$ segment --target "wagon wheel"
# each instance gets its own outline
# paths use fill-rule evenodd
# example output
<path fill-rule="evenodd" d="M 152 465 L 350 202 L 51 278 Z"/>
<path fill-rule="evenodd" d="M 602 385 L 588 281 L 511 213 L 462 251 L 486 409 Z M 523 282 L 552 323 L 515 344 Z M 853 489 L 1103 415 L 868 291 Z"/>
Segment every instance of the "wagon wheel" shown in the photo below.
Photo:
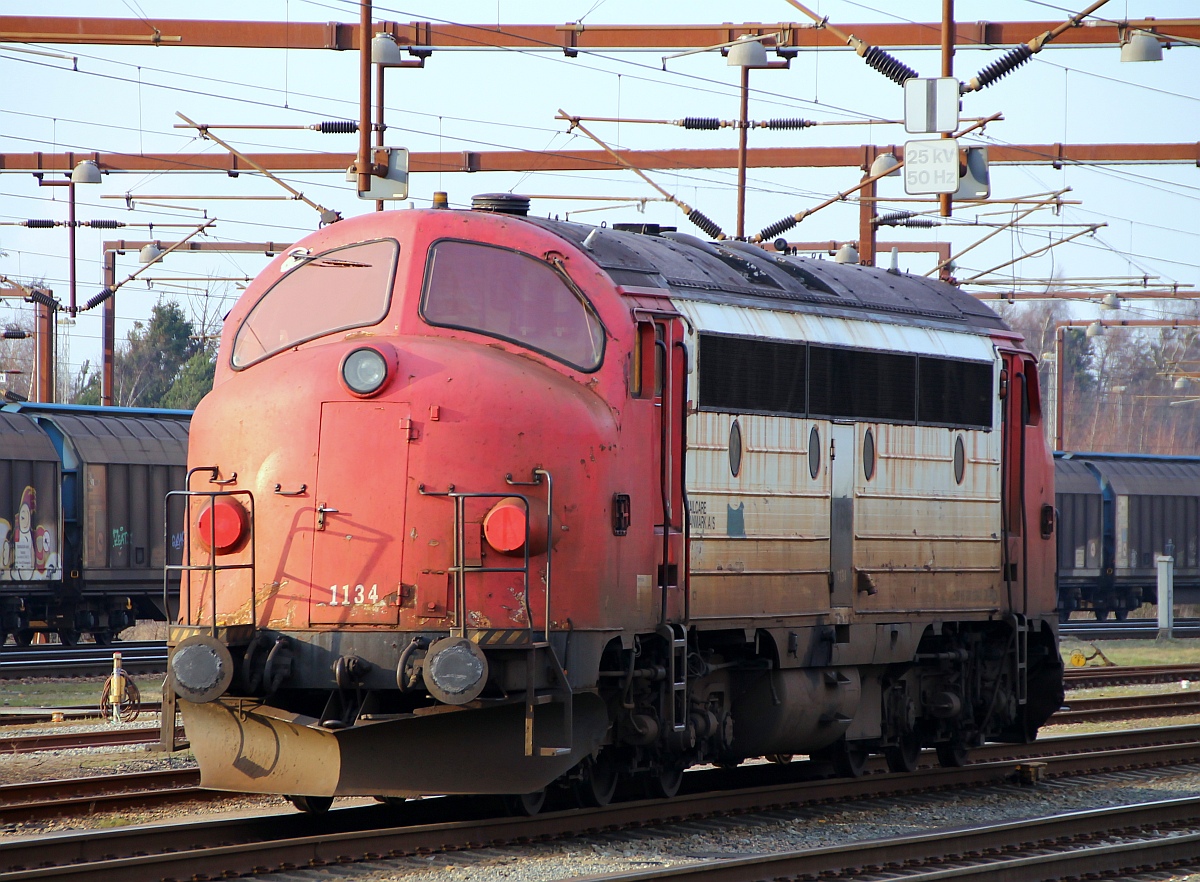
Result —
<path fill-rule="evenodd" d="M 795 754 L 787 753 L 774 753 L 765 755 L 765 759 L 774 764 L 788 764 L 792 762 Z"/>
<path fill-rule="evenodd" d="M 679 791 L 682 781 L 684 769 L 682 764 L 668 763 L 656 774 L 652 773 L 648 775 L 645 781 L 646 785 L 646 793 L 649 798 L 673 798 Z"/>
<path fill-rule="evenodd" d="M 286 797 L 297 809 L 303 812 L 311 814 L 322 814 L 326 812 L 330 809 L 333 799 L 331 796 L 294 796 L 290 795 Z"/>
<path fill-rule="evenodd" d="M 836 742 L 812 754 L 813 758 L 825 761 L 831 764 L 837 776 L 855 778 L 859 777 L 864 773 L 867 759 L 869 754 L 865 748 L 855 743 L 848 742 L 843 736 Z"/>
<path fill-rule="evenodd" d="M 79 643 L 80 635 L 80 631 L 73 629 L 65 628 L 61 628 L 57 631 L 62 646 L 74 646 Z"/>
<path fill-rule="evenodd" d="M 93 638 L 96 645 L 101 646 L 106 646 L 111 644 L 113 640 L 113 635 L 111 631 L 107 629 L 93 631 Z"/>
<path fill-rule="evenodd" d="M 610 803 L 617 788 L 620 775 L 620 768 L 607 749 L 594 759 L 585 760 L 579 778 L 573 782 L 573 788 L 577 801 L 584 807 L 604 807 Z"/>
<path fill-rule="evenodd" d="M 1099 607 L 1094 608 L 1094 616 L 1096 621 L 1101 622 L 1106 621 L 1108 617 L 1109 611 L 1107 608 Z"/>
<path fill-rule="evenodd" d="M 919 737 L 914 732 L 905 732 L 899 736 L 897 744 L 883 749 L 888 769 L 893 772 L 914 772 L 918 769 L 921 746 Z"/>
<path fill-rule="evenodd" d="M 511 815 L 534 817 L 541 811 L 545 804 L 547 796 L 545 788 L 530 793 L 509 795 L 504 798 L 506 808 Z"/>
<path fill-rule="evenodd" d="M 969 751 L 965 744 L 960 741 L 953 741 L 936 745 L 936 751 L 939 765 L 945 768 L 958 768 L 966 765 Z"/>
<path fill-rule="evenodd" d="M 32 645 L 35 634 L 34 629 L 25 628 L 14 631 L 14 639 L 17 644 L 23 646 L 27 646 Z"/>
<path fill-rule="evenodd" d="M 1114 610 L 1114 616 L 1117 621 L 1126 621 L 1129 614 L 1129 608 L 1121 607 Z"/>

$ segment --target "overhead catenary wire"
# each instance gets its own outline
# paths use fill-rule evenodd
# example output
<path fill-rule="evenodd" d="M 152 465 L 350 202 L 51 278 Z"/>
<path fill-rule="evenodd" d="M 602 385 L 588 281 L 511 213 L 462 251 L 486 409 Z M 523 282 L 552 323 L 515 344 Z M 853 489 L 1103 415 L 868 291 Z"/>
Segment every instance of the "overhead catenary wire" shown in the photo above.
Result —
<path fill-rule="evenodd" d="M 1072 16 L 1062 23 L 1027 42 L 1011 49 L 999 59 L 986 66 L 973 78 L 960 86 L 962 92 L 978 91 L 997 81 L 1024 64 L 1035 54 L 1041 51 L 1044 46 L 1072 27 L 1078 27 L 1087 16 L 1108 2 L 1108 0 L 1097 0 L 1083 11 Z"/>
<path fill-rule="evenodd" d="M 919 76 L 918 72 L 902 62 L 894 56 L 879 47 L 870 45 L 865 41 L 830 24 L 827 16 L 822 17 L 795 0 L 787 0 L 788 3 L 802 12 L 814 21 L 818 29 L 826 29 L 853 48 L 858 55 L 871 67 L 898 85 L 902 85 L 908 80 Z"/>
<path fill-rule="evenodd" d="M 88 311 L 98 306 L 113 296 L 120 287 L 135 279 L 154 265 L 157 261 L 147 264 L 138 269 L 123 280 L 110 287 L 106 287 L 93 297 L 83 306 L 81 311 Z M 195 236 L 206 230 L 217 222 L 217 218 L 212 218 L 200 225 L 191 233 L 176 242 L 172 243 L 158 255 L 158 259 L 176 250 Z"/>
<path fill-rule="evenodd" d="M 869 185 L 893 173 L 905 164 L 905 160 L 899 160 L 897 164 L 874 175 L 868 174 L 854 186 L 838 193 L 813 207 L 781 219 L 766 227 L 749 240 L 753 242 L 760 242 L 770 240 L 791 229 L 811 215 L 836 203 L 844 201 L 851 195 Z M 1003 119 L 1002 113 L 995 113 L 988 117 L 980 119 L 967 128 L 956 134 L 955 138 L 960 137 L 984 126 L 990 122 Z"/>
<path fill-rule="evenodd" d="M 609 154 L 615 161 L 636 174 L 671 203 L 676 205 L 692 223 L 713 238 L 718 240 L 726 238 L 724 233 L 718 224 L 657 184 L 646 174 L 623 157 L 581 123 L 578 117 L 573 117 L 560 107 L 556 118 L 570 122 L 568 132 L 577 129 L 587 136 Z"/>
<path fill-rule="evenodd" d="M 206 127 L 191 120 L 182 113 L 177 111 L 176 115 L 197 130 L 201 137 L 210 139 L 226 149 L 230 153 L 248 164 L 291 193 L 298 199 L 304 202 L 319 213 L 323 224 L 329 224 L 341 219 L 340 213 L 325 207 L 304 196 L 304 194 L 249 157 L 215 135 L 211 134 Z"/>

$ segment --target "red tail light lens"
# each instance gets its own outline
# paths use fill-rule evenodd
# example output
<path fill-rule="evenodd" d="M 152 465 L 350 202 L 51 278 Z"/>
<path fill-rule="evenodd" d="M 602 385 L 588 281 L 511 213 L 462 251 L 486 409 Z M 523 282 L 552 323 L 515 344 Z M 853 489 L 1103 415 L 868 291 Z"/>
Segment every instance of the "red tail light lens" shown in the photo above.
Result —
<path fill-rule="evenodd" d="M 218 553 L 225 553 L 235 550 L 249 534 L 249 517 L 247 511 L 239 502 L 227 497 L 220 497 L 203 509 L 197 519 L 196 530 L 197 539 L 204 548 L 211 548 Z"/>

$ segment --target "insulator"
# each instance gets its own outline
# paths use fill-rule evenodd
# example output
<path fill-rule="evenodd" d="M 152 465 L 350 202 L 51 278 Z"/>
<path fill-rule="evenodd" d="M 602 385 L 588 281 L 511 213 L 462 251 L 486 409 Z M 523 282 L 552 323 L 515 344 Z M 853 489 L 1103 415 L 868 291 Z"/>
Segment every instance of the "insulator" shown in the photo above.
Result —
<path fill-rule="evenodd" d="M 90 310 L 101 304 L 115 294 L 114 290 L 106 286 L 96 295 L 87 302 L 83 308 L 85 310 Z"/>
<path fill-rule="evenodd" d="M 907 228 L 929 229 L 939 225 L 933 218 L 927 218 L 915 217 L 903 221 L 901 225 Z"/>
<path fill-rule="evenodd" d="M 720 128 L 720 120 L 717 118 L 685 117 L 683 121 L 683 127 L 689 129 L 715 130 Z"/>
<path fill-rule="evenodd" d="M 908 79 L 918 77 L 917 72 L 884 50 L 876 46 L 868 47 L 863 55 L 864 62 L 888 78 L 901 85 Z"/>
<path fill-rule="evenodd" d="M 23 329 L 13 326 L 9 326 L 4 329 L 3 339 L 24 339 L 28 337 L 28 333 Z"/>
<path fill-rule="evenodd" d="M 61 305 L 52 295 L 45 291 L 38 289 L 33 289 L 25 300 L 57 310 Z"/>
<path fill-rule="evenodd" d="M 984 67 L 974 80 L 977 89 L 981 89 L 1000 79 L 1026 62 L 1035 52 L 1026 44 L 1020 44 L 996 61 Z"/>
<path fill-rule="evenodd" d="M 783 118 L 779 119 L 771 119 L 766 122 L 767 129 L 803 129 L 815 125 L 814 121 L 808 120 L 801 118 Z"/>
<path fill-rule="evenodd" d="M 100 219 L 86 222 L 88 227 L 100 229 L 114 229 L 124 227 L 126 223 L 113 219 Z"/>
<path fill-rule="evenodd" d="M 315 128 L 319 133 L 347 134 L 359 132 L 357 121 L 346 121 L 334 120 L 332 121 L 323 121 L 317 124 Z"/>
<path fill-rule="evenodd" d="M 880 214 L 875 220 L 876 226 L 894 226 L 914 216 L 916 212 L 906 211 L 895 211 Z"/>
<path fill-rule="evenodd" d="M 694 209 L 687 215 L 688 219 L 700 229 L 714 239 L 722 238 L 723 232 L 718 224 L 697 210 Z"/>
<path fill-rule="evenodd" d="M 30 219 L 23 222 L 23 225 L 29 228 L 52 228 L 57 225 L 55 221 L 46 219 Z"/>
<path fill-rule="evenodd" d="M 776 222 L 765 228 L 757 235 L 761 241 L 765 241 L 773 239 L 782 233 L 795 227 L 798 223 L 797 219 L 793 216 L 789 216 Z"/>

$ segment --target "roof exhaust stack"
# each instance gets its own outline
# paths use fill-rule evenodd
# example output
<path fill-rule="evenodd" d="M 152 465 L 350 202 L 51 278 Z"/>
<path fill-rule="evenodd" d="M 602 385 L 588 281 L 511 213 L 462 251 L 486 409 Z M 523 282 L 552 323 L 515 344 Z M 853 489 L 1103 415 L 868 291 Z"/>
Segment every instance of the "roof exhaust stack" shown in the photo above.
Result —
<path fill-rule="evenodd" d="M 475 195 L 472 199 L 472 210 L 514 215 L 519 216 L 527 216 L 530 208 L 530 198 L 512 193 L 486 193 Z"/>

